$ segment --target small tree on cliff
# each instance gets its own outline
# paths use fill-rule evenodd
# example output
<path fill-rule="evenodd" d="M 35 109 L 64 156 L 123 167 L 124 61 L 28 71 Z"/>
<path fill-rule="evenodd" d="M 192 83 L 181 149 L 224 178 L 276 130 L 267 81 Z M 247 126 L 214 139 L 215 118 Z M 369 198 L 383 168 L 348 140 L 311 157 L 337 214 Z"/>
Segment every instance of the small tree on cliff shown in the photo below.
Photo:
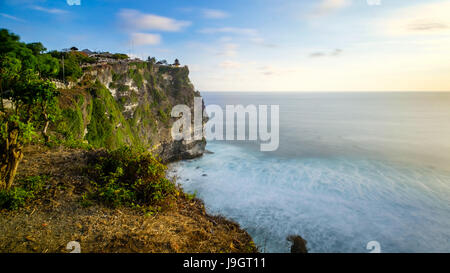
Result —
<path fill-rule="evenodd" d="M 13 184 L 14 178 L 16 174 L 18 166 L 23 157 L 23 146 L 30 141 L 35 132 L 36 127 L 43 122 L 42 133 L 46 142 L 50 141 L 47 132 L 49 124 L 53 117 L 49 110 L 55 104 L 57 93 L 56 88 L 54 84 L 48 80 L 44 80 L 34 77 L 34 75 L 27 75 L 32 78 L 25 80 L 17 85 L 9 98 L 11 102 L 12 108 L 0 113 L 0 120 L 1 124 L 0 135 L 0 190 L 9 190 Z"/>
<path fill-rule="evenodd" d="M 55 105 L 57 95 L 56 86 L 51 81 L 41 78 L 42 73 L 39 73 L 39 64 L 40 50 L 35 51 L 39 56 L 33 55 L 33 50 L 29 48 L 23 43 L 19 42 L 18 36 L 11 34 L 6 30 L 1 29 L 0 32 L 0 66 L 1 74 L 0 78 L 1 96 L 1 100 L 5 99 L 11 104 L 7 107 L 2 107 L 0 113 L 0 190 L 8 190 L 12 187 L 18 166 L 23 157 L 23 146 L 30 141 L 35 132 L 36 128 L 42 127 L 42 134 L 47 142 L 49 138 L 47 132 L 49 124 L 52 119 L 52 110 Z M 50 66 L 44 71 L 56 71 L 57 62 L 50 61 L 45 64 Z"/>

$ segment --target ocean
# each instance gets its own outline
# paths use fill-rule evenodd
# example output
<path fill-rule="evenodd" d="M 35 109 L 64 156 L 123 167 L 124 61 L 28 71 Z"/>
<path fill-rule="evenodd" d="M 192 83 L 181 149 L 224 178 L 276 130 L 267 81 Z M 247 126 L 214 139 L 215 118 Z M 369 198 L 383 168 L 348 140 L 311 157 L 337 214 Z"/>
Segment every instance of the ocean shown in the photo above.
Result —
<path fill-rule="evenodd" d="M 213 153 L 206 153 L 203 157 L 170 164 L 171 173 L 178 177 L 177 181 L 187 192 L 194 193 L 203 200 L 209 213 L 222 215 L 237 222 L 248 231 L 262 252 L 289 252 L 290 244 L 285 238 L 291 234 L 298 234 L 306 240 L 309 252 L 368 252 L 367 242 L 375 241 L 379 243 L 381 252 L 450 252 L 450 93 L 427 92 L 415 93 L 404 92 L 382 93 L 332 92 L 328 93 L 312 92 L 297 93 L 277 92 L 202 92 L 205 104 L 226 105 L 279 105 L 279 149 L 269 152 L 261 152 L 258 141 L 209 141 L 206 148 Z"/>

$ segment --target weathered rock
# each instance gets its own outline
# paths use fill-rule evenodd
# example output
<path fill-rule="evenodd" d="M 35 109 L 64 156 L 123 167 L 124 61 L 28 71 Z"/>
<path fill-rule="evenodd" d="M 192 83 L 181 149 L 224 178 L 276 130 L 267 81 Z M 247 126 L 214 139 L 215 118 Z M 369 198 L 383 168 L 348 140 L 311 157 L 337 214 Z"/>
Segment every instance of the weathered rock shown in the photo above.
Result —
<path fill-rule="evenodd" d="M 302 238 L 301 236 L 295 235 L 291 235 L 286 238 L 286 239 L 291 242 L 292 242 L 291 251 L 291 253 L 308 253 L 307 246 L 306 248 L 307 241 Z"/>
<path fill-rule="evenodd" d="M 61 103 L 75 113 L 68 115 L 67 123 L 71 129 L 75 128 L 74 137 L 88 142 L 96 147 L 115 148 L 121 145 L 141 146 L 155 153 L 165 162 L 194 158 L 200 156 L 205 152 L 206 140 L 180 141 L 173 140 L 171 136 L 171 126 L 176 119 L 171 117 L 170 111 L 175 105 L 183 104 L 193 109 L 194 105 L 194 97 L 199 97 L 200 93 L 195 90 L 188 77 L 189 71 L 187 67 L 172 67 L 156 65 L 148 62 L 138 61 L 91 66 L 76 85 L 72 85 L 67 89 L 62 89 Z M 76 121 L 70 118 L 79 116 L 83 119 L 80 127 L 80 117 Z M 202 120 L 205 124 L 207 118 Z M 85 98 L 80 100 L 80 96 Z"/>

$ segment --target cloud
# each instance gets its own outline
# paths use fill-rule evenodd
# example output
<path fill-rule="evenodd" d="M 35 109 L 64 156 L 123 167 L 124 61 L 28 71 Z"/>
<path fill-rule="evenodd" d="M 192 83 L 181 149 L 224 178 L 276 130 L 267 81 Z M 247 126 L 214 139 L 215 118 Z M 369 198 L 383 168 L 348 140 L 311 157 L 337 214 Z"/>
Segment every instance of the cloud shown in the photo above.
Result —
<path fill-rule="evenodd" d="M 297 72 L 297 69 L 295 69 L 291 67 L 285 66 L 281 66 L 266 65 L 256 68 L 258 72 L 263 74 L 265 76 L 279 76 L 288 75 L 288 74 Z"/>
<path fill-rule="evenodd" d="M 161 40 L 161 38 L 159 34 L 141 33 L 132 33 L 131 36 L 131 38 L 134 44 L 139 46 L 140 45 L 156 45 L 160 44 Z"/>
<path fill-rule="evenodd" d="M 274 75 L 276 73 L 276 69 L 272 66 L 263 66 L 258 68 L 262 73 L 262 74 L 267 76 Z"/>
<path fill-rule="evenodd" d="M 402 8 L 395 11 L 387 18 L 377 24 L 377 27 L 385 33 L 389 35 L 413 35 L 436 34 L 443 34 L 447 35 L 450 34 L 450 1 L 442 1 L 438 2 L 414 5 L 413 7 Z"/>
<path fill-rule="evenodd" d="M 238 68 L 242 65 L 241 64 L 237 62 L 229 60 L 228 60 L 226 61 L 225 61 L 219 64 L 220 67 L 225 69 L 229 69 Z"/>
<path fill-rule="evenodd" d="M 21 22 L 25 22 L 24 20 L 14 16 L 8 14 L 0 13 L 0 16 L 13 20 Z"/>
<path fill-rule="evenodd" d="M 334 51 L 329 54 L 332 56 L 338 56 L 342 54 L 343 50 L 341 49 L 335 49 Z"/>
<path fill-rule="evenodd" d="M 436 30 L 445 29 L 449 28 L 449 25 L 446 24 L 441 22 L 425 21 L 421 20 L 423 21 L 418 21 L 408 24 L 408 29 L 414 31 L 423 31 Z"/>
<path fill-rule="evenodd" d="M 226 43 L 225 45 L 224 43 L 223 50 L 217 54 L 219 55 L 223 55 L 229 57 L 233 57 L 237 55 L 237 52 L 238 44 L 232 43 Z"/>
<path fill-rule="evenodd" d="M 351 4 L 350 0 L 322 0 L 315 8 L 313 11 L 312 15 L 315 16 L 321 16 L 330 14 L 348 6 Z"/>
<path fill-rule="evenodd" d="M 252 36 L 256 36 L 258 35 L 258 31 L 254 29 L 248 28 L 241 28 L 227 27 L 224 27 L 220 28 L 205 28 L 199 31 L 202 33 L 209 34 L 226 33 L 239 35 Z"/>
<path fill-rule="evenodd" d="M 258 30 L 251 28 L 246 28 L 226 27 L 223 27 L 219 28 L 206 28 L 202 29 L 198 32 L 208 34 L 225 34 L 242 36 L 248 39 L 251 43 L 262 46 L 267 47 L 276 47 L 276 45 L 275 44 L 267 43 L 260 35 L 258 31 Z M 226 35 L 226 39 L 231 39 L 231 37 L 227 36 Z"/>
<path fill-rule="evenodd" d="M 341 55 L 343 51 L 342 49 L 336 49 L 331 52 L 317 51 L 310 54 L 309 55 L 310 58 L 318 58 L 322 57 L 331 56 L 333 57 Z"/>
<path fill-rule="evenodd" d="M 174 32 L 182 30 L 182 29 L 191 25 L 191 22 L 187 21 L 181 21 L 166 17 L 156 15 L 152 14 L 145 14 L 140 12 L 136 10 L 128 9 L 123 9 L 119 12 L 119 16 L 125 25 L 126 26 L 138 30 L 144 30 L 163 31 Z"/>
<path fill-rule="evenodd" d="M 230 15 L 226 12 L 220 10 L 210 9 L 203 9 L 202 12 L 204 17 L 210 19 L 223 19 L 229 17 Z"/>
<path fill-rule="evenodd" d="M 248 40 L 250 40 L 250 42 L 254 43 L 254 44 L 266 47 L 273 48 L 277 47 L 277 45 L 276 44 L 268 43 L 262 38 L 260 37 L 252 37 Z"/>
<path fill-rule="evenodd" d="M 324 52 L 314 52 L 310 54 L 309 53 L 309 57 L 314 58 L 322 57 L 326 55 Z"/>
<path fill-rule="evenodd" d="M 31 9 L 48 13 L 55 14 L 64 14 L 68 13 L 68 11 L 60 9 L 54 8 L 47 8 L 40 6 L 31 6 Z"/>

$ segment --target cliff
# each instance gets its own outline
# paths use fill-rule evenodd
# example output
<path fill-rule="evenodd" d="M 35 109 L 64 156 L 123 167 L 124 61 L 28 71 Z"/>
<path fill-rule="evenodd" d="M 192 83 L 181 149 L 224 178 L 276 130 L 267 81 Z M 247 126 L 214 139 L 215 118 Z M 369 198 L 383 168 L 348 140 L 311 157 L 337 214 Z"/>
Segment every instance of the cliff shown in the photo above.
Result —
<path fill-rule="evenodd" d="M 172 140 L 170 129 L 174 120 L 170 115 L 172 107 L 178 104 L 185 104 L 192 108 L 194 104 L 194 97 L 200 95 L 189 80 L 189 72 L 188 67 L 176 67 L 157 65 L 151 62 L 135 61 L 109 64 L 93 65 L 85 67 L 83 76 L 76 82 L 62 88 L 59 103 L 63 118 L 54 129 L 67 139 L 84 141 L 95 147 L 104 147 L 114 149 L 124 144 L 142 147 L 152 151 L 160 156 L 165 162 L 196 157 L 202 155 L 206 144 L 206 140 L 189 142 Z"/>

